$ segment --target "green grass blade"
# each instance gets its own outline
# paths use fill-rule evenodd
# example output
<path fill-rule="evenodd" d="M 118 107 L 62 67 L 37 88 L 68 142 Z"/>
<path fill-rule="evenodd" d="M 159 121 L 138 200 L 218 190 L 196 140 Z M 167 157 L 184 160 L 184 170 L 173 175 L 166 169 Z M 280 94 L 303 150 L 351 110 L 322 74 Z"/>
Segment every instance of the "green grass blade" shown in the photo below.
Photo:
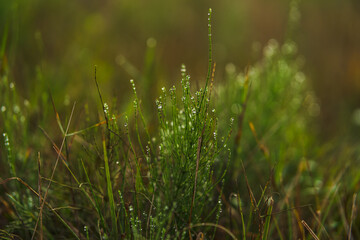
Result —
<path fill-rule="evenodd" d="M 246 230 L 244 218 L 242 205 L 240 195 L 240 193 L 239 190 L 236 196 L 238 203 L 238 210 L 240 214 L 241 218 L 242 229 L 243 233 L 243 240 L 246 240 Z"/>
<path fill-rule="evenodd" d="M 265 240 L 268 239 L 269 232 L 271 219 L 272 215 L 271 217 L 273 206 L 274 201 L 273 200 L 271 196 L 267 201 L 268 207 L 266 219 L 264 228 L 263 233 L 263 238 L 261 239 Z"/>
<path fill-rule="evenodd" d="M 15 162 L 13 156 L 11 147 L 9 137 L 7 133 L 3 133 L 4 140 L 4 144 L 7 152 L 7 159 L 10 169 L 10 173 L 12 177 L 15 177 L 16 175 Z"/>
<path fill-rule="evenodd" d="M 107 186 L 107 189 L 110 206 L 111 219 L 112 223 L 112 234 L 114 237 L 114 239 L 118 239 L 117 219 L 116 218 L 116 210 L 113 193 L 111 180 L 109 166 L 107 152 L 106 143 L 104 138 L 103 141 L 103 146 L 105 170 Z"/>

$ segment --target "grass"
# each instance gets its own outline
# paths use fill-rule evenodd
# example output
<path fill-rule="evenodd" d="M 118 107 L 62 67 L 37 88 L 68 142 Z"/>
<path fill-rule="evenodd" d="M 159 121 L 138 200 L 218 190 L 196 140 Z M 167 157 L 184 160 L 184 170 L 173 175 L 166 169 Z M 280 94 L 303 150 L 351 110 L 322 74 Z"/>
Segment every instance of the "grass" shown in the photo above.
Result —
<path fill-rule="evenodd" d="M 25 100 L 18 94 L 6 61 L 7 29 L 3 34 L 1 52 L 0 108 L 1 112 L 0 124 L 2 132 L 0 182 L 1 239 L 297 239 L 356 239 L 360 237 L 359 220 L 356 216 L 360 176 L 355 166 L 359 164 L 358 149 L 351 143 L 340 143 L 336 141 L 320 144 L 313 126 L 321 108 L 302 70 L 302 59 L 298 54 L 296 44 L 289 38 L 282 45 L 272 39 L 264 49 L 264 57 L 244 72 L 238 72 L 233 64 L 226 65 L 225 82 L 215 83 L 215 64 L 212 59 L 211 10 L 208 21 L 209 58 L 205 87 L 196 90 L 184 64 L 180 70 L 180 87 L 162 88 L 153 108 L 149 103 L 151 94 L 144 94 L 149 98 L 141 99 L 138 95 L 135 81 L 131 79 L 130 84 L 133 91 L 133 100 L 125 104 L 126 112 L 119 112 L 123 107 L 103 96 L 95 67 L 94 84 L 99 96 L 98 105 L 90 104 L 81 109 L 74 104 L 72 109 L 57 111 L 58 102 L 48 92 Z M 155 58 L 147 56 L 145 69 L 149 69 Z M 148 114 L 155 108 L 157 115 Z M 39 83 L 43 81 L 38 73 Z M 148 79 L 146 74 L 140 78 Z"/>

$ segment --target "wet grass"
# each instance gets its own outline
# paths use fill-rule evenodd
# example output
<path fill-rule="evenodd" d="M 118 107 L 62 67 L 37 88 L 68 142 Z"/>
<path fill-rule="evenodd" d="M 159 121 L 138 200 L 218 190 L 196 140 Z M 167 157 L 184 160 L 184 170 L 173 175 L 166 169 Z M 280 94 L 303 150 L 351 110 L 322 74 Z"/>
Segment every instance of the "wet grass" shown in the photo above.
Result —
<path fill-rule="evenodd" d="M 360 174 L 356 169 L 359 162 L 358 150 L 352 143 L 335 141 L 324 144 L 318 141 L 314 123 L 320 112 L 320 104 L 312 92 L 302 68 L 303 60 L 298 54 L 296 44 L 289 39 L 282 44 L 272 39 L 264 49 L 263 58 L 243 72 L 228 63 L 224 82 L 216 82 L 215 75 L 216 66 L 212 59 L 211 10 L 208 21 L 209 52 L 207 77 L 202 88 L 196 90 L 184 64 L 180 69 L 178 84 L 167 89 L 163 87 L 152 109 L 150 93 L 144 94 L 149 98 L 143 99 L 138 96 L 138 87 L 143 92 L 151 91 L 137 86 L 137 79 L 129 81 L 133 91 L 132 98 L 124 107 L 102 93 L 95 67 L 93 87 L 98 91 L 97 103 L 79 107 L 76 103 L 60 113 L 57 109 L 59 103 L 48 92 L 25 100 L 18 94 L 6 61 L 6 31 L 3 37 L 1 55 L 0 107 L 1 113 L 0 123 L 2 136 L 0 182 L 1 239 L 8 239 L 356 239 L 360 237 L 357 213 Z M 147 79 L 146 74 L 140 78 Z"/>

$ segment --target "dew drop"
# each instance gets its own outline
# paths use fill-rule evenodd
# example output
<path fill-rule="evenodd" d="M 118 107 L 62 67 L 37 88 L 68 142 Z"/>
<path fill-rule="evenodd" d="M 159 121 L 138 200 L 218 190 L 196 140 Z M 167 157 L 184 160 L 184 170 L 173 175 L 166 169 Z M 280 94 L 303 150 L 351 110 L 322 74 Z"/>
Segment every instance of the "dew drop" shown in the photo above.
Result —
<path fill-rule="evenodd" d="M 6 147 L 10 146 L 9 138 L 8 137 L 7 133 L 3 133 L 3 135 L 5 139 L 5 146 L 8 146 Z"/>
<path fill-rule="evenodd" d="M 104 103 L 104 111 L 107 115 L 109 108 L 107 103 Z"/>
<path fill-rule="evenodd" d="M 24 100 L 24 104 L 27 108 L 28 107 L 30 106 L 30 102 L 26 99 Z"/>
<path fill-rule="evenodd" d="M 20 112 L 20 107 L 17 105 L 16 104 L 13 108 L 14 113 L 16 114 Z"/>
<path fill-rule="evenodd" d="M 181 73 L 186 73 L 186 66 L 183 64 L 182 63 L 181 69 Z"/>

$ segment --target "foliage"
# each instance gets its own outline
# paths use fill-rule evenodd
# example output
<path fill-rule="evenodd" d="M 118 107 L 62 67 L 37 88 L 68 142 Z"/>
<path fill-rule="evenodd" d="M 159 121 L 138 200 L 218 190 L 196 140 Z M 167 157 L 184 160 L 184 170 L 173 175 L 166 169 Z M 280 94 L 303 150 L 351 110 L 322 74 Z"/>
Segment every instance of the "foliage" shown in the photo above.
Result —
<path fill-rule="evenodd" d="M 133 100 L 121 105 L 115 100 L 108 100 L 102 93 L 95 67 L 95 85 L 98 92 L 100 112 L 91 101 L 81 111 L 75 104 L 65 112 L 57 110 L 59 99 L 44 90 L 25 100 L 17 91 L 7 64 L 7 29 L 2 40 L 0 75 L 1 144 L 0 150 L 1 178 L 0 199 L 1 225 L 0 238 L 5 239 L 78 239 L 301 239 L 360 237 L 356 212 L 360 175 L 353 166 L 359 163 L 358 150 L 349 144 L 336 147 L 337 141 L 320 146 L 312 124 L 320 110 L 319 103 L 308 85 L 305 74 L 301 71 L 303 60 L 298 54 L 296 44 L 290 40 L 281 45 L 272 39 L 264 49 L 264 58 L 242 73 L 237 72 L 234 65 L 228 63 L 224 83 L 214 83 L 215 65 L 212 60 L 211 27 L 211 10 L 209 16 L 209 55 L 208 70 L 205 86 L 194 92 L 185 65 L 181 66 L 181 87 L 162 88 L 156 103 L 157 120 L 151 115 L 152 87 L 149 80 L 155 78 L 151 70 L 155 60 L 151 53 L 153 44 L 149 46 L 144 75 L 139 78 L 147 83 L 142 91 L 147 98 L 139 97 L 134 80 L 129 81 L 133 91 Z M 39 69 L 36 79 L 42 90 L 47 89 Z M 327 168 L 329 156 L 333 168 Z M 332 159 L 345 160 L 340 163 Z"/>

